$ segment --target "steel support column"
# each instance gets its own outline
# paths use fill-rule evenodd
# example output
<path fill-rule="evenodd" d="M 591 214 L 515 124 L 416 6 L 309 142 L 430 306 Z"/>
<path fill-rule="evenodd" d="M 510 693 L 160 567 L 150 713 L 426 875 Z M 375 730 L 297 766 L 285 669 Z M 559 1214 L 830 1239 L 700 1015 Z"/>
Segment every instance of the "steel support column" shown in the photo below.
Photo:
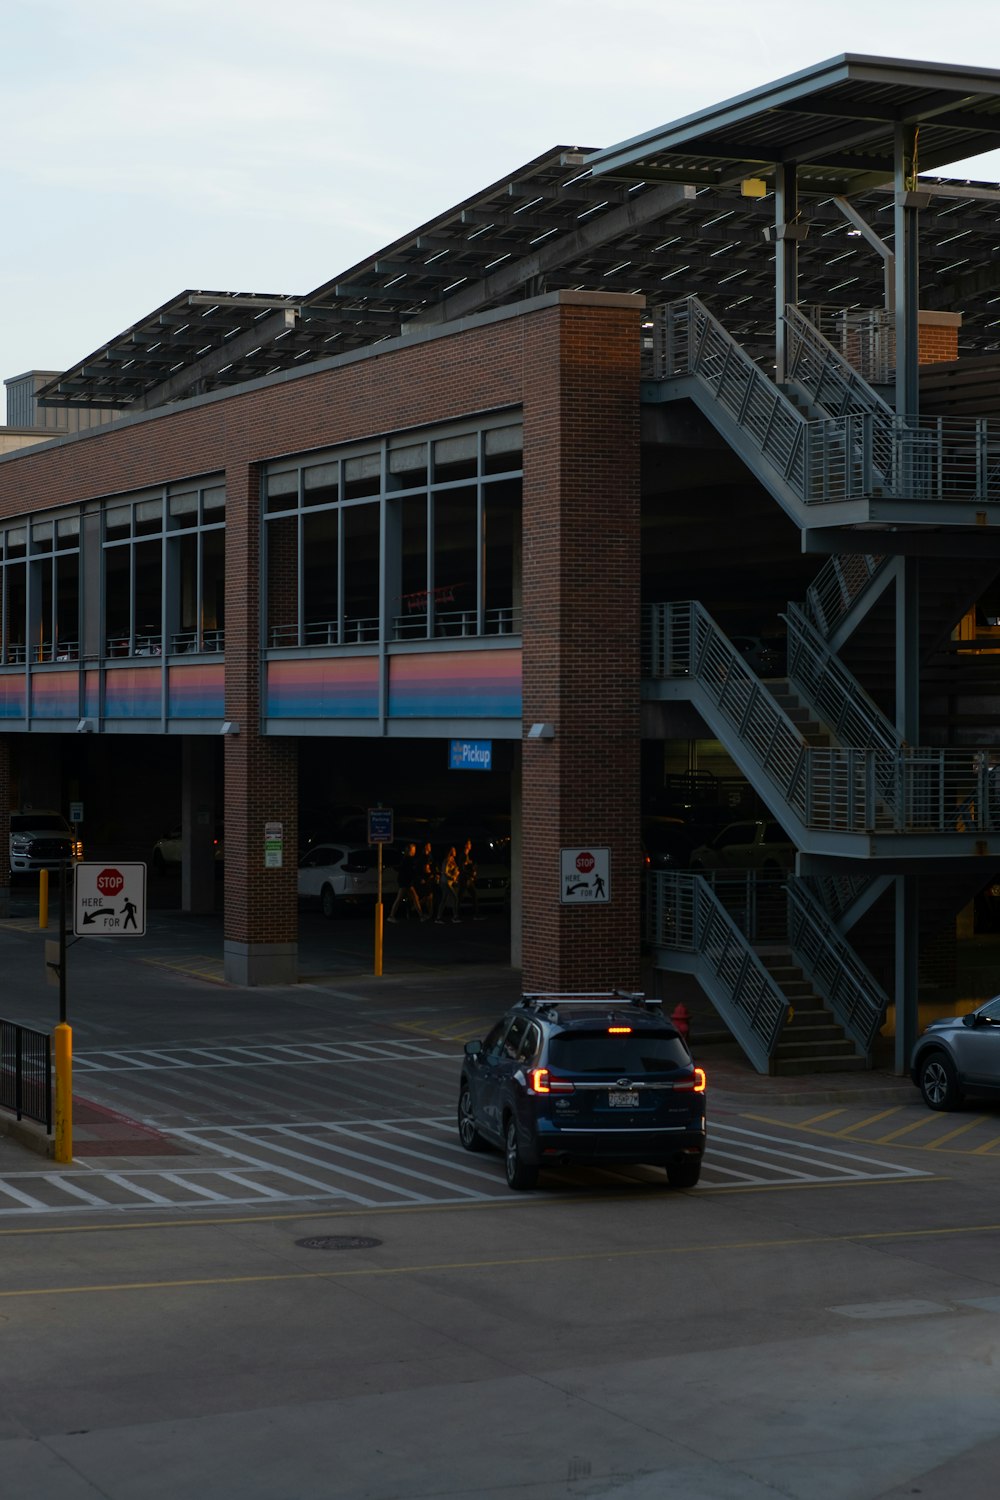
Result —
<path fill-rule="evenodd" d="M 786 380 L 787 356 L 786 330 L 784 316 L 786 306 L 797 304 L 798 240 L 793 236 L 797 228 L 798 202 L 796 165 L 792 164 L 777 164 L 775 171 L 775 217 L 776 381 L 780 384 Z M 789 227 L 793 228 L 793 235 L 788 235 Z"/>
<path fill-rule="evenodd" d="M 919 887 L 917 876 L 900 875 L 895 878 L 895 945 L 894 956 L 895 1042 L 894 1067 L 897 1074 L 903 1075 L 908 1071 L 909 1061 L 918 1028 Z"/>
<path fill-rule="evenodd" d="M 904 556 L 896 560 L 895 617 L 895 720 L 897 731 L 904 742 L 912 746 L 920 742 L 919 647 L 919 558 Z"/>
<path fill-rule="evenodd" d="M 894 210 L 895 296 L 896 411 L 899 416 L 916 417 L 919 411 L 918 355 L 919 323 L 919 280 L 918 217 L 920 196 L 917 192 L 916 130 L 914 126 L 900 124 L 895 127 L 895 206 Z"/>

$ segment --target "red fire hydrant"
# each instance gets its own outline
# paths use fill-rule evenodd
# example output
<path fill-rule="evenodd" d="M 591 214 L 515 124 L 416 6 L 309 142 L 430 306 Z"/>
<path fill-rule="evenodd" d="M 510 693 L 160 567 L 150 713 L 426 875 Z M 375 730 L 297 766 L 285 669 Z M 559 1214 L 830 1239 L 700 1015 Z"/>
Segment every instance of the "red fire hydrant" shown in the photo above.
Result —
<path fill-rule="evenodd" d="M 690 1013 L 684 1003 L 679 1003 L 672 1012 L 671 1019 L 677 1031 L 685 1042 L 689 1041 L 690 1029 Z"/>

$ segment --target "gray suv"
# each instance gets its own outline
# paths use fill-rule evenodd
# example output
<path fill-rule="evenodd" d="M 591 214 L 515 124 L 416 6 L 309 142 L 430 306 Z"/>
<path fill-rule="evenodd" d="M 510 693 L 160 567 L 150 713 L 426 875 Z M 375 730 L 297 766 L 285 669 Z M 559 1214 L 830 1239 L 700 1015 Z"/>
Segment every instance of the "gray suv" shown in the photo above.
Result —
<path fill-rule="evenodd" d="M 930 1109 L 945 1111 L 955 1109 L 967 1094 L 1000 1096 L 1000 996 L 996 996 L 965 1016 L 944 1018 L 933 1022 L 918 1039 L 911 1058 L 910 1076 Z"/>

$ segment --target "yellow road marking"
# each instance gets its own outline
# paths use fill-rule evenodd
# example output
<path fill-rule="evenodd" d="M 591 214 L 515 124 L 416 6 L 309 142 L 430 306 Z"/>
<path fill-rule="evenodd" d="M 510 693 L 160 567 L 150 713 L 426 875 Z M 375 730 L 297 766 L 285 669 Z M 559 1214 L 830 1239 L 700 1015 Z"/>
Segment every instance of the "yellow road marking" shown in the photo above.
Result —
<path fill-rule="evenodd" d="M 899 1113 L 900 1106 L 892 1106 L 862 1120 L 851 1126 L 847 1126 L 844 1130 L 831 1133 L 838 1136 L 848 1136 L 858 1131 L 866 1128 L 894 1115 Z"/>
<path fill-rule="evenodd" d="M 882 1145 L 889 1143 L 918 1130 L 922 1130 L 929 1125 L 938 1123 L 932 1114 L 928 1112 L 909 1124 L 901 1127 L 887 1134 L 872 1138 L 874 1144 Z"/>
<path fill-rule="evenodd" d="M 835 1117 L 844 1113 L 843 1107 L 839 1107 L 814 1116 L 807 1120 L 801 1123 L 800 1129 L 814 1126 L 824 1121 Z"/>
<path fill-rule="evenodd" d="M 972 1154 L 990 1154 L 995 1146 L 1000 1144 L 1000 1137 L 996 1137 L 973 1150 Z"/>
<path fill-rule="evenodd" d="M 935 1150 L 954 1139 L 965 1134 L 983 1121 L 985 1117 L 981 1116 L 974 1116 L 931 1142 L 925 1149 Z"/>
<path fill-rule="evenodd" d="M 186 962 L 158 958 L 142 957 L 142 962 L 210 982 L 220 984 L 225 984 L 223 962 L 209 956 L 199 956 Z"/>
<path fill-rule="evenodd" d="M 146 1290 L 161 1290 L 216 1286 L 260 1285 L 269 1283 L 387 1278 L 449 1271 L 470 1272 L 507 1268 L 680 1257 L 737 1251 L 774 1250 L 837 1244 L 884 1243 L 902 1240 L 942 1238 L 960 1235 L 997 1233 L 1000 1223 L 962 1225 L 930 1229 L 904 1229 L 819 1236 L 813 1235 L 740 1241 L 709 1242 L 682 1246 L 657 1246 L 611 1251 L 606 1249 L 536 1256 L 516 1256 L 419 1263 L 393 1267 L 365 1266 L 307 1272 L 264 1273 L 238 1276 L 70 1285 L 0 1290 L 0 1299 Z"/>

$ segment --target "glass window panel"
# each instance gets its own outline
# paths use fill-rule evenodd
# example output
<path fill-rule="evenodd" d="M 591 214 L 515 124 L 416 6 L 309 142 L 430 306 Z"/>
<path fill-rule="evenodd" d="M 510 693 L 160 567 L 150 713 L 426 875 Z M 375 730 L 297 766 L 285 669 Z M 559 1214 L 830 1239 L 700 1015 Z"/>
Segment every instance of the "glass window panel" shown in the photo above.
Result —
<path fill-rule="evenodd" d="M 379 504 L 348 507 L 343 511 L 344 637 L 345 641 L 377 639 L 379 608 Z"/>
<path fill-rule="evenodd" d="M 388 458 L 389 489 L 407 489 L 426 484 L 428 475 L 428 445 L 424 443 L 408 445 L 390 450 Z"/>
<path fill-rule="evenodd" d="M 52 559 L 47 558 L 31 564 L 32 571 L 31 576 L 32 594 L 30 606 L 31 614 L 31 630 L 34 660 L 50 660 L 52 656 L 53 598 Z"/>
<path fill-rule="evenodd" d="M 303 616 L 306 629 L 305 644 L 329 644 L 338 641 L 338 560 L 339 510 L 329 510 L 305 516 L 303 520 Z"/>
<path fill-rule="evenodd" d="M 108 508 L 105 512 L 105 539 L 117 539 L 129 536 L 131 524 L 131 505 Z"/>
<path fill-rule="evenodd" d="M 519 470 L 522 466 L 523 432 L 521 424 L 489 430 L 484 434 L 484 472 L 488 474 Z"/>
<path fill-rule="evenodd" d="M 196 633 L 198 625 L 198 612 L 197 573 L 199 536 L 192 532 L 175 539 L 171 544 L 174 549 L 178 598 L 178 628 L 188 639 Z M 194 643 L 189 639 L 184 642 L 185 647 Z"/>
<path fill-rule="evenodd" d="M 146 535 L 158 533 L 162 528 L 162 520 L 163 508 L 161 498 L 139 502 L 135 508 L 135 534 L 140 535 Z"/>
<path fill-rule="evenodd" d="M 434 529 L 434 575 L 433 610 L 435 621 L 435 634 L 466 633 L 474 627 L 477 601 L 477 515 L 475 486 L 437 492 L 433 501 Z"/>
<path fill-rule="evenodd" d="M 225 532 L 221 530 L 206 531 L 200 539 L 202 550 L 202 585 L 201 622 L 203 634 L 223 631 L 225 624 Z M 212 640 L 208 639 L 205 644 L 212 647 Z"/>
<path fill-rule="evenodd" d="M 168 512 L 174 526 L 183 528 L 197 524 L 198 516 L 198 499 L 196 491 L 173 493 L 168 498 Z"/>
<path fill-rule="evenodd" d="M 379 453 L 373 453 L 347 459 L 344 464 L 344 498 L 355 498 L 379 494 L 381 483 L 381 457 Z"/>
<path fill-rule="evenodd" d="M 285 511 L 298 507 L 299 477 L 298 469 L 268 475 L 266 479 L 266 508 L 268 512 Z"/>
<path fill-rule="evenodd" d="M 434 479 L 435 483 L 475 477 L 477 472 L 478 444 L 478 435 L 474 433 L 438 440 L 433 444 L 434 460 Z"/>
<path fill-rule="evenodd" d="M 5 609 L 4 632 L 6 661 L 23 661 L 26 629 L 26 564 L 16 563 L 5 568 L 5 580 L 4 599 Z"/>
<path fill-rule="evenodd" d="M 128 655 L 131 621 L 131 599 L 130 574 L 131 548 L 127 546 L 117 546 L 104 549 L 105 596 L 105 635 L 107 639 L 107 652 L 111 655 Z"/>
<path fill-rule="evenodd" d="M 77 659 L 79 651 L 79 554 L 72 553 L 59 556 L 56 560 L 56 588 L 55 613 L 56 659 Z"/>
<path fill-rule="evenodd" d="M 339 497 L 339 466 L 336 462 L 309 467 L 304 472 L 304 506 L 314 506 L 336 502 Z"/>
<path fill-rule="evenodd" d="M 161 569 L 162 543 L 158 540 L 145 542 L 134 547 L 135 561 L 135 607 L 134 616 L 136 644 L 138 650 L 151 650 L 162 645 L 162 574 Z"/>
<path fill-rule="evenodd" d="M 7 556 L 16 558 L 25 556 L 26 552 L 27 533 L 25 527 L 12 529 L 7 532 Z"/>
<path fill-rule="evenodd" d="M 204 490 L 202 494 L 202 503 L 205 521 L 215 523 L 221 521 L 224 517 L 226 498 L 225 486 L 213 486 Z"/>
<path fill-rule="evenodd" d="M 428 575 L 427 534 L 427 496 L 423 494 L 391 502 L 399 531 L 398 537 L 399 555 L 399 592 L 389 606 L 398 617 L 397 632 L 404 636 L 424 633 L 426 628 Z"/>
<path fill-rule="evenodd" d="M 483 547 L 485 627 L 487 633 L 508 633 L 520 629 L 521 603 L 521 530 L 522 508 L 521 483 L 520 479 L 495 482 L 483 487 Z"/>

